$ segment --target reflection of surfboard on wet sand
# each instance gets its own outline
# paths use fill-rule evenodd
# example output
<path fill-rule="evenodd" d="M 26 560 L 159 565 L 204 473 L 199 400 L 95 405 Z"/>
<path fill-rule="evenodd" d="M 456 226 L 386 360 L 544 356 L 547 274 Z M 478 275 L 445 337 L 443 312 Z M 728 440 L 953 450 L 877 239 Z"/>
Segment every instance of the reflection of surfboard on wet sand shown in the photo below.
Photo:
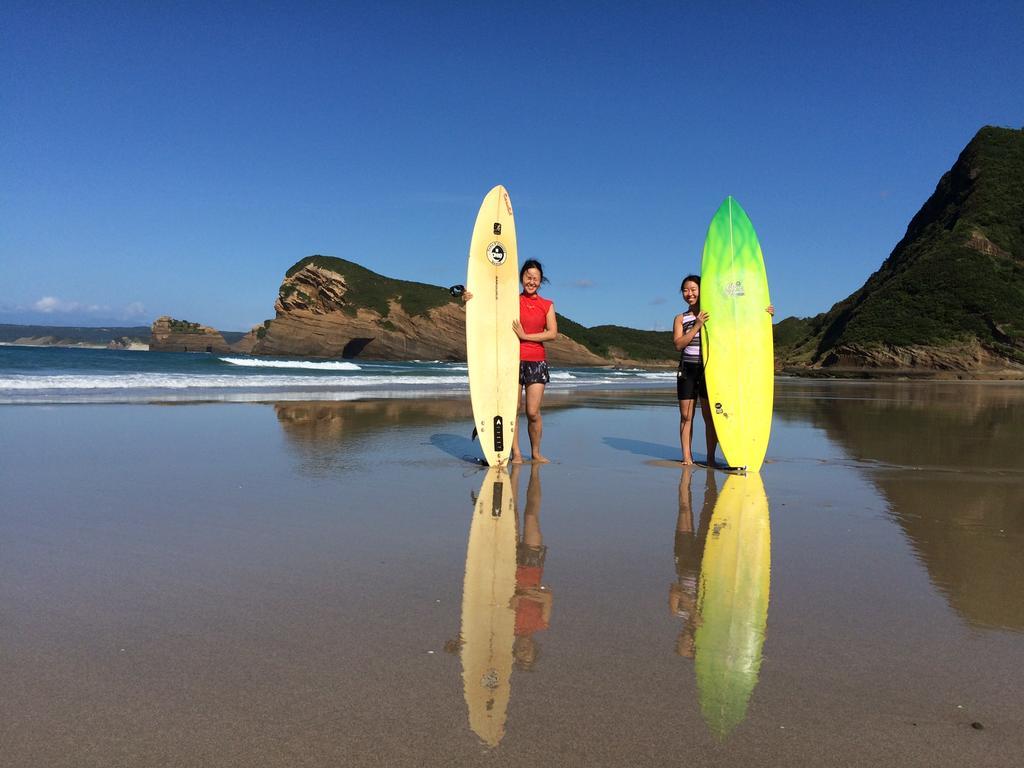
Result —
<path fill-rule="evenodd" d="M 517 242 L 512 208 L 508 192 L 499 184 L 488 193 L 479 210 L 470 244 L 466 289 L 474 295 L 466 305 L 467 358 L 474 423 L 487 464 L 494 466 L 505 463 L 509 458 L 515 437 L 518 390 L 519 341 L 511 325 L 519 315 L 519 297 Z"/>
<path fill-rule="evenodd" d="M 770 531 L 768 502 L 759 474 L 727 476 L 714 506 L 701 565 L 697 601 L 700 624 L 695 634 L 695 666 L 701 710 L 708 727 L 722 739 L 745 718 L 749 699 L 758 680 L 768 612 L 770 572 Z"/>
<path fill-rule="evenodd" d="M 511 606 L 516 586 L 516 515 L 511 483 L 505 468 L 493 467 L 487 471 L 474 508 L 468 542 L 462 608 L 461 647 L 464 693 L 469 715 L 470 728 L 489 746 L 496 746 L 504 736 L 506 715 L 509 701 L 516 613 Z"/>
<path fill-rule="evenodd" d="M 704 247 L 701 270 L 700 308 L 710 315 L 702 330 L 701 348 L 713 421 L 727 463 L 755 472 L 759 470 L 766 452 L 772 421 L 774 370 L 772 322 L 766 309 L 770 303 L 767 280 L 761 248 L 751 222 L 739 204 L 730 196 L 723 202 L 710 223 Z"/>

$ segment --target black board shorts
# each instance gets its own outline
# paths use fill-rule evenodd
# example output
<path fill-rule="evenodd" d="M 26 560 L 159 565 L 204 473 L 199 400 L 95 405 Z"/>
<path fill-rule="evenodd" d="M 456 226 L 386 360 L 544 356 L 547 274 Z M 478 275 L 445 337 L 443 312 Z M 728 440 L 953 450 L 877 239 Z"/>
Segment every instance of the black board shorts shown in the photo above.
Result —
<path fill-rule="evenodd" d="M 677 372 L 677 399 L 681 401 L 690 400 L 695 400 L 699 397 L 704 398 L 708 397 L 704 375 L 703 363 L 687 363 L 683 362 Z"/>
<path fill-rule="evenodd" d="M 550 379 L 549 369 L 546 361 L 521 361 L 520 366 L 519 382 L 521 386 L 525 386 L 538 383 L 543 384 L 549 383 Z"/>

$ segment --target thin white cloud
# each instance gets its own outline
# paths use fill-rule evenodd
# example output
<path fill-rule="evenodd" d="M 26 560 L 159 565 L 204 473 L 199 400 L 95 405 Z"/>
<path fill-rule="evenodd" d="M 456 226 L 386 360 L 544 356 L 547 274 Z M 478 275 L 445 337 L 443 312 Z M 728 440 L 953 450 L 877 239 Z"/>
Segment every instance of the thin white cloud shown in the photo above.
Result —
<path fill-rule="evenodd" d="M 60 311 L 64 303 L 57 298 L 48 296 L 42 298 L 32 305 L 34 310 L 46 313 L 50 313 Z"/>
<path fill-rule="evenodd" d="M 90 304 L 86 304 L 74 301 L 66 301 L 54 296 L 45 296 L 40 299 L 31 305 L 32 310 L 46 314 L 89 313 L 109 312 L 109 306 Z"/>
<path fill-rule="evenodd" d="M 589 279 L 578 279 L 569 283 L 570 287 L 586 289 L 589 288 L 594 287 L 594 281 Z"/>

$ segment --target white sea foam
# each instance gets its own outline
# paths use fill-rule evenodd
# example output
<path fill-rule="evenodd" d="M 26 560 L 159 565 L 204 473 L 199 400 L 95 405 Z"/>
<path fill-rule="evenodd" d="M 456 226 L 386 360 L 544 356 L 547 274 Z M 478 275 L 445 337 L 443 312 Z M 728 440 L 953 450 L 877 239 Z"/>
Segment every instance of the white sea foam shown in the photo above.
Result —
<path fill-rule="evenodd" d="M 350 362 L 334 361 L 325 361 L 321 362 L 307 361 L 271 360 L 244 358 L 223 357 L 218 359 L 232 365 L 245 367 L 268 368 L 302 369 L 322 371 L 357 371 L 363 369 L 358 365 Z"/>
<path fill-rule="evenodd" d="M 677 377 L 675 371 L 662 371 L 658 372 L 639 372 L 635 374 L 638 378 L 653 380 L 673 380 Z"/>
<path fill-rule="evenodd" d="M 464 376 L 352 376 L 342 379 L 330 376 L 309 376 L 301 378 L 284 375 L 253 375 L 247 376 L 162 373 L 127 373 L 114 375 L 72 374 L 44 376 L 29 376 L 17 375 L 0 378 L 0 391 L 127 389 L 216 389 L 229 388 L 244 390 L 280 387 L 322 389 L 343 389 L 375 386 L 384 387 L 431 386 L 441 388 L 456 386 L 468 386 L 468 378 Z"/>

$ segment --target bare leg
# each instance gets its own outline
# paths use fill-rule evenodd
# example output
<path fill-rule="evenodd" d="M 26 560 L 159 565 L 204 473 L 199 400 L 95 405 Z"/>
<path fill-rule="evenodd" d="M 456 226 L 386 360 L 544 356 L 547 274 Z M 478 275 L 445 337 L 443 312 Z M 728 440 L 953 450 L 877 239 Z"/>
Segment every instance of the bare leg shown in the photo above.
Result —
<path fill-rule="evenodd" d="M 682 454 L 682 464 L 688 465 L 693 463 L 692 451 L 691 449 L 693 420 L 696 402 L 695 400 L 679 400 L 680 418 L 680 442 Z"/>
<path fill-rule="evenodd" d="M 519 446 L 519 415 L 522 404 L 522 387 L 520 386 L 518 390 L 516 412 L 516 427 L 513 438 L 513 442 L 510 461 L 511 464 L 523 464 L 522 455 Z"/>
<path fill-rule="evenodd" d="M 716 466 L 716 461 L 715 455 L 718 443 L 717 433 L 715 429 L 710 403 L 707 397 L 701 397 L 701 407 L 702 415 L 705 425 L 705 430 L 707 449 L 707 462 L 709 466 Z"/>
<path fill-rule="evenodd" d="M 541 454 L 540 449 L 543 427 L 541 412 L 541 404 L 545 387 L 544 383 L 533 383 L 526 386 L 526 411 L 528 422 L 528 430 L 531 446 L 531 456 L 533 461 L 544 463 L 550 461 Z"/>

